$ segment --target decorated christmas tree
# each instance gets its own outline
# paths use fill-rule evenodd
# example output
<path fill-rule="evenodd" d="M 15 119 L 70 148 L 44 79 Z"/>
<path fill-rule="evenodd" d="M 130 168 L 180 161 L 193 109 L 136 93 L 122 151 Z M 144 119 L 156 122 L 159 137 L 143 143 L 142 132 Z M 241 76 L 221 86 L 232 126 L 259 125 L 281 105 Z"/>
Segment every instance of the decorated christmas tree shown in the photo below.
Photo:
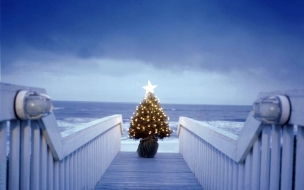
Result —
<path fill-rule="evenodd" d="M 154 157 L 157 151 L 158 147 L 157 140 L 165 137 L 169 137 L 172 132 L 169 126 L 168 122 L 169 118 L 164 112 L 157 98 L 154 94 L 154 89 L 157 85 L 152 85 L 150 81 L 148 81 L 148 86 L 145 86 L 146 92 L 145 97 L 142 101 L 139 106 L 136 107 L 136 111 L 131 119 L 129 130 L 129 137 L 133 139 L 141 139 L 137 152 L 138 152 L 139 156 L 146 157 Z"/>

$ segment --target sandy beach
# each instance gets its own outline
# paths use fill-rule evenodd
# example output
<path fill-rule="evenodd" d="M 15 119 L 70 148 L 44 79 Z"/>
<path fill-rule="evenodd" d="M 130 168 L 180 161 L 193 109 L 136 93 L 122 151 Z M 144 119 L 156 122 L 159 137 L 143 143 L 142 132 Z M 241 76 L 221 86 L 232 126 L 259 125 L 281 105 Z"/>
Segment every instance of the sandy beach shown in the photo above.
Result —
<path fill-rule="evenodd" d="M 180 152 L 179 151 L 179 140 L 177 139 L 166 139 L 162 140 L 159 140 L 158 143 L 159 143 L 158 152 L 176 153 Z M 139 142 L 140 141 L 121 141 L 121 151 L 130 152 L 136 152 Z"/>

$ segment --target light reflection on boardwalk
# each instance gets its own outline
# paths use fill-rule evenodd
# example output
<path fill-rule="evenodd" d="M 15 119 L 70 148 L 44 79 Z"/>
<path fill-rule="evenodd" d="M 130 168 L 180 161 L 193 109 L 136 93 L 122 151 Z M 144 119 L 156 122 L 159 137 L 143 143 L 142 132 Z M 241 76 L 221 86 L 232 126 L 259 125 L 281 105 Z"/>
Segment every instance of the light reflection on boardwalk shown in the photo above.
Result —
<path fill-rule="evenodd" d="M 202 188 L 184 160 L 180 153 L 157 153 L 154 158 L 142 158 L 138 156 L 136 152 L 119 152 L 118 154 L 109 167 L 96 186 L 95 189 L 192 189 L 202 189 Z"/>

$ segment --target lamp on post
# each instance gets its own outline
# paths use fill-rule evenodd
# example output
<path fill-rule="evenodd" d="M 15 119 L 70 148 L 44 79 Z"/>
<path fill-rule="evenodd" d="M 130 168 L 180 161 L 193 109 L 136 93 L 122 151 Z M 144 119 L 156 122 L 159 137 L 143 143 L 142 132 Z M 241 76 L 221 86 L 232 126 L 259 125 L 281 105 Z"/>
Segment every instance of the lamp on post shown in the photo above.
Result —
<path fill-rule="evenodd" d="M 42 117 L 46 116 L 52 112 L 53 106 L 52 101 L 50 97 L 44 94 L 40 94 L 36 92 L 24 91 L 19 91 L 16 97 L 15 102 L 15 111 L 18 118 L 22 120 L 34 120 L 39 119 Z"/>
<path fill-rule="evenodd" d="M 253 114 L 253 117 L 262 122 L 268 124 L 277 124 L 282 125 L 286 123 L 290 117 L 291 109 L 290 103 L 288 97 L 283 95 L 279 95 L 275 96 L 271 96 L 264 98 L 258 100 L 254 102 L 252 110 Z"/>

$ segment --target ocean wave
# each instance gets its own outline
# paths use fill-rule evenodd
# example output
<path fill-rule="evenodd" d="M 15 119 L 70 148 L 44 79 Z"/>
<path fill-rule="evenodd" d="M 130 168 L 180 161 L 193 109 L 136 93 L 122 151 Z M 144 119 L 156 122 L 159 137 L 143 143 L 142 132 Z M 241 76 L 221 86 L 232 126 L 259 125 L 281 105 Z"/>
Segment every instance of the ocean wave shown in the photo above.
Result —
<path fill-rule="evenodd" d="M 59 110 L 64 109 L 64 107 L 54 107 L 53 110 Z"/>
<path fill-rule="evenodd" d="M 83 123 L 87 123 L 98 119 L 100 118 L 87 118 L 71 117 L 67 117 L 69 118 L 64 118 L 63 121 L 70 123 L 76 124 Z"/>
<path fill-rule="evenodd" d="M 66 135 L 77 129 L 79 129 L 87 127 L 93 124 L 93 122 L 100 118 L 84 118 L 68 117 L 70 118 L 65 118 L 62 120 L 57 120 L 57 123 L 61 132 L 62 132 Z M 227 121 L 204 121 L 206 122 L 210 125 L 226 131 L 234 134 L 238 135 L 240 131 L 244 124 L 244 122 L 236 121 L 229 121 L 225 120 Z M 129 135 L 128 130 L 130 126 L 130 119 L 123 119 L 122 131 L 123 133 L 120 140 L 130 142 L 128 141 L 133 141 L 135 140 L 129 138 Z M 170 139 L 178 139 L 177 133 L 178 129 L 179 122 L 177 121 L 171 121 L 170 120 L 169 125 L 172 131 L 173 131 L 169 138 Z"/>
<path fill-rule="evenodd" d="M 210 125 L 218 128 L 229 132 L 234 134 L 239 135 L 239 133 L 244 125 L 244 122 L 228 121 L 208 121 L 206 122 Z"/>
<path fill-rule="evenodd" d="M 87 124 L 99 118 L 84 118 L 68 117 L 70 118 L 65 118 L 62 120 L 56 120 L 60 131 L 62 132 L 73 129 L 78 128 L 84 128 L 82 127 L 87 126 Z"/>

